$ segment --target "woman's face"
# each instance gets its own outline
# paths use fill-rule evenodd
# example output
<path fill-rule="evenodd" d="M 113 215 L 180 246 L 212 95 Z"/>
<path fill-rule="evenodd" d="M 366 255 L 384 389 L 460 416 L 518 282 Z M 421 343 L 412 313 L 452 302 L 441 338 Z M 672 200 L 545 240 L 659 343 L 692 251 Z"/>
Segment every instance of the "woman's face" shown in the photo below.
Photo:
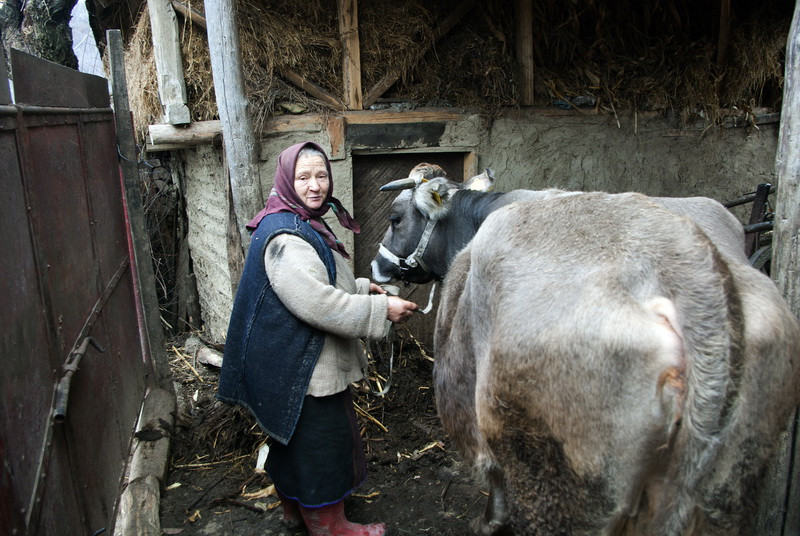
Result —
<path fill-rule="evenodd" d="M 316 155 L 302 155 L 296 160 L 294 183 L 295 189 L 300 198 L 309 209 L 317 209 L 321 207 L 327 196 L 330 185 L 327 169 L 324 159 L 320 156 Z"/>

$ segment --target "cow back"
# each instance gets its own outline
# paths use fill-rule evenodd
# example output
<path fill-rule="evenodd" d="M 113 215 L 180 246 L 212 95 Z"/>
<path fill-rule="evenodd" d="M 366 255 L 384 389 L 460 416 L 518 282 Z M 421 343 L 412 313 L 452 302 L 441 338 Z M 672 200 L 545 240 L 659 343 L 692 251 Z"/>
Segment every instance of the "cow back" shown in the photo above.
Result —
<path fill-rule="evenodd" d="M 678 534 L 690 525 L 711 527 L 712 512 L 741 510 L 742 494 L 734 489 L 745 473 L 755 480 L 771 447 L 750 431 L 759 416 L 747 402 L 770 385 L 779 385 L 778 398 L 757 408 L 771 415 L 757 426 L 763 437 L 774 438 L 797 401 L 798 326 L 767 278 L 746 266 L 736 252 L 737 232 L 725 232 L 730 222 L 714 216 L 702 225 L 673 206 L 636 194 L 549 194 L 510 204 L 492 213 L 466 248 L 459 253 L 446 280 L 435 333 L 437 403 L 443 424 L 467 459 L 478 465 L 497 464 L 505 468 L 520 533 L 546 533 L 545 526 L 586 534 L 626 529 L 655 534 Z M 726 490 L 711 503 L 702 495 L 713 487 Z M 740 448 L 750 444 L 745 461 L 729 443 Z M 778 360 L 771 371 L 764 370 L 763 359 Z M 725 478 L 736 467 L 737 479 Z"/>

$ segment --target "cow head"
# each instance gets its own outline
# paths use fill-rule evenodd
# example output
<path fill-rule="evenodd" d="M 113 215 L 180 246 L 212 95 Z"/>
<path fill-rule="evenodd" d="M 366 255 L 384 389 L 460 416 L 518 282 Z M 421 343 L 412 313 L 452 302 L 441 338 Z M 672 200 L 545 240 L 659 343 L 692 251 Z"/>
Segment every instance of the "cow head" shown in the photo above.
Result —
<path fill-rule="evenodd" d="M 446 272 L 448 264 L 444 249 L 447 242 L 444 229 L 436 224 L 447 219 L 454 194 L 463 189 L 490 190 L 493 183 L 493 174 L 489 169 L 461 184 L 448 180 L 445 171 L 435 164 L 422 163 L 414 167 L 408 177 L 391 182 L 381 187 L 381 191 L 403 190 L 392 203 L 389 218 L 390 224 L 379 247 L 379 251 L 372 263 L 372 279 L 379 283 L 385 283 L 396 280 L 420 284 L 442 279 Z"/>

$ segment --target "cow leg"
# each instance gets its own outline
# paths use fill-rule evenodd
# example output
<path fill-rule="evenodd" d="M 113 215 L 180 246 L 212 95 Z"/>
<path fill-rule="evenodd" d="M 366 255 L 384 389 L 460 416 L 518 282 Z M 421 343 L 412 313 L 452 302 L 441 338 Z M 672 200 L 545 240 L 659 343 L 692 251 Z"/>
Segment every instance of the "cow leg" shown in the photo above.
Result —
<path fill-rule="evenodd" d="M 493 464 L 487 472 L 489 487 L 489 496 L 483 516 L 474 520 L 472 527 L 475 532 L 481 536 L 503 536 L 512 534 L 508 522 L 510 518 L 505 488 L 505 477 L 502 468 L 497 465 Z"/>

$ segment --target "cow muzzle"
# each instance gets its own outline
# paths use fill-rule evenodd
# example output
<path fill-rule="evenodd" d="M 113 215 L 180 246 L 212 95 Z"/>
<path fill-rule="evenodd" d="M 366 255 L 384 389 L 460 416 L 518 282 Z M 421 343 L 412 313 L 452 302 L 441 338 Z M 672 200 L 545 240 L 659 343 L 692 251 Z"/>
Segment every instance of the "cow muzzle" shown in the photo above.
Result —
<path fill-rule="evenodd" d="M 412 259 L 413 266 L 408 263 L 406 258 L 397 257 L 382 244 L 379 244 L 379 250 L 378 254 L 371 264 L 372 278 L 375 282 L 382 284 L 397 280 L 407 283 L 423 284 L 435 279 L 419 262 Z"/>

